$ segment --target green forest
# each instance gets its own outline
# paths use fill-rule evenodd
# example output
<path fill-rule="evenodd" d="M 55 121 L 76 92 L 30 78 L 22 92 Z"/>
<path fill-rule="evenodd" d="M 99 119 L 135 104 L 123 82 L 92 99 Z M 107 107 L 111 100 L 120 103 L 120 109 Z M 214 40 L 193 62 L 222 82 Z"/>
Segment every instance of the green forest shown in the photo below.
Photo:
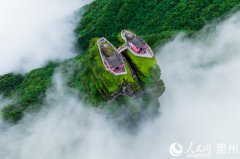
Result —
<path fill-rule="evenodd" d="M 73 74 L 70 79 L 69 86 L 82 92 L 92 99 L 92 103 L 101 102 L 106 98 L 98 95 L 108 90 L 104 84 L 100 81 L 102 77 L 88 72 L 96 73 L 100 67 L 91 67 L 90 62 L 95 58 L 94 54 L 89 54 L 95 49 L 91 43 L 92 39 L 98 37 L 105 37 L 115 45 L 120 45 L 120 41 L 118 40 L 119 34 L 122 29 L 128 29 L 140 35 L 154 48 L 160 44 L 166 42 L 179 32 L 185 32 L 191 34 L 198 31 L 206 25 L 213 22 L 220 21 L 238 10 L 240 2 L 240 0 L 152 0 L 96 0 L 84 7 L 84 13 L 81 18 L 75 29 L 76 37 L 76 46 L 81 54 L 74 58 L 60 64 L 50 63 L 44 67 L 29 72 L 23 75 L 10 73 L 5 75 L 0 76 L 0 93 L 4 96 L 13 99 L 13 103 L 3 108 L 2 115 L 5 120 L 16 122 L 22 118 L 24 112 L 38 109 L 45 96 L 46 90 L 51 86 L 51 82 L 54 72 L 59 65 L 74 68 Z M 85 84 L 90 81 L 96 81 L 96 85 L 90 84 Z M 163 83 L 159 80 L 161 89 L 163 90 Z M 78 67 L 85 65 L 83 70 Z M 94 62 L 96 65 L 100 63 L 96 61 Z M 98 90 L 99 87 L 103 90 Z M 109 78 L 108 76 L 103 78 Z"/>
<path fill-rule="evenodd" d="M 192 33 L 201 29 L 205 25 L 214 20 L 220 20 L 230 14 L 225 13 L 233 13 L 238 10 L 240 2 L 239 0 L 96 0 L 85 7 L 86 11 L 78 25 L 76 32 L 78 36 L 78 43 L 80 47 L 87 48 L 90 39 L 96 37 L 107 37 L 113 44 L 116 40 L 117 34 L 124 29 L 129 29 L 142 36 L 148 41 L 150 45 L 154 45 L 155 43 L 163 41 L 180 31 L 183 31 L 188 33 Z"/>

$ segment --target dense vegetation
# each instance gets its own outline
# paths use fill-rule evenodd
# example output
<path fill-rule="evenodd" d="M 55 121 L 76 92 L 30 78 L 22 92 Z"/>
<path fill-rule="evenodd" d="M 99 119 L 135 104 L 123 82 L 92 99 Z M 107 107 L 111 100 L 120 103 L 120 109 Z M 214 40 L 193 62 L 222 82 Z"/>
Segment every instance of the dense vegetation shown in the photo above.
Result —
<path fill-rule="evenodd" d="M 64 72 L 68 86 L 80 92 L 80 97 L 87 103 L 93 106 L 101 106 L 106 105 L 106 102 L 113 99 L 118 99 L 117 103 L 107 106 L 109 107 L 108 111 L 113 111 L 112 107 L 125 105 L 130 98 L 125 98 L 125 100 L 121 100 L 119 93 L 123 93 L 121 88 L 126 87 L 132 96 L 136 93 L 144 92 L 145 89 L 158 88 L 153 90 L 151 93 L 145 93 L 144 97 L 150 96 L 145 101 L 145 105 L 151 103 L 150 99 L 153 99 L 155 105 L 159 107 L 158 98 L 164 91 L 164 86 L 163 82 L 160 78 L 160 69 L 157 64 L 155 58 L 149 58 L 145 59 L 133 56 L 131 52 L 126 52 L 126 56 L 134 65 L 134 69 L 137 75 L 138 76 L 132 76 L 132 71 L 128 64 L 125 62 L 127 73 L 126 75 L 116 76 L 112 75 L 110 72 L 106 71 L 99 53 L 97 44 L 98 38 L 95 38 L 90 41 L 90 44 L 84 55 L 80 55 L 61 64 L 60 65 L 58 70 Z M 24 76 L 20 81 L 15 89 L 10 89 L 13 93 L 8 96 L 15 100 L 2 110 L 4 119 L 6 120 L 15 122 L 22 118 L 24 112 L 38 109 L 41 105 L 46 91 L 51 85 L 51 78 L 57 65 L 52 63 L 44 68 L 34 70 Z M 7 88 L 13 85 L 14 82 L 17 81 L 19 75 L 3 75 L 0 79 L 2 85 Z M 136 109 L 133 109 L 134 113 L 136 113 Z M 143 109 L 139 109 L 138 114 Z"/>
<path fill-rule="evenodd" d="M 114 94 L 118 90 L 120 90 L 122 85 L 126 82 L 127 82 L 131 83 L 135 90 L 139 90 L 140 89 L 137 83 L 133 78 L 131 75 L 130 68 L 125 64 L 128 74 L 120 76 L 113 76 L 110 72 L 106 71 L 104 65 L 102 64 L 102 60 L 100 56 L 99 57 L 97 42 L 98 38 L 92 39 L 89 48 L 86 52 L 86 55 L 82 56 L 81 55 L 75 58 L 75 60 L 71 60 L 66 64 L 74 65 L 73 69 L 73 75 L 70 76 L 73 78 L 70 78 L 69 83 L 71 87 L 75 88 L 84 92 L 86 92 L 87 99 L 94 105 L 98 105 L 102 102 L 106 102 L 110 95 Z"/>
<path fill-rule="evenodd" d="M 164 90 L 164 85 L 160 78 L 160 70 L 155 61 L 138 59 L 128 52 L 125 53 L 126 58 L 131 60 L 134 68 L 137 72 L 137 79 L 134 79 L 129 75 L 113 78 L 108 72 L 104 71 L 96 46 L 96 37 L 105 37 L 116 46 L 120 45 L 121 41 L 118 34 L 123 29 L 128 29 L 133 31 L 143 37 L 152 47 L 167 40 L 180 31 L 191 33 L 199 30 L 206 24 L 216 19 L 220 19 L 233 10 L 237 10 L 240 0 L 146 0 L 96 0 L 85 7 L 85 12 L 76 29 L 78 46 L 84 47 L 85 53 L 60 64 L 62 70 L 69 74 L 68 82 L 69 86 L 81 92 L 87 102 L 96 105 L 106 102 L 110 95 L 122 87 L 116 84 L 116 81 L 122 84 L 127 81 L 131 84 L 133 90 L 144 90 L 142 98 L 138 99 L 142 105 L 136 108 L 136 99 L 132 100 L 124 96 L 119 97 L 113 101 L 111 107 L 107 107 L 112 111 L 118 110 L 119 106 L 128 103 L 128 109 L 122 109 L 130 112 L 134 112 L 131 117 L 137 119 L 142 108 L 148 106 L 151 112 L 158 108 L 156 99 L 161 95 Z M 13 100 L 13 102 L 2 110 L 3 118 L 10 121 L 17 121 L 22 118 L 23 112 L 35 110 L 40 106 L 46 91 L 51 85 L 51 79 L 57 64 L 49 64 L 46 67 L 34 70 L 24 75 L 7 74 L 0 77 L 0 94 Z M 147 65 L 149 67 L 142 67 Z"/>
<path fill-rule="evenodd" d="M 14 92 L 16 90 L 17 86 L 21 84 L 24 78 L 22 75 L 18 74 L 15 75 L 15 74 L 10 73 L 2 76 L 0 76 L 0 93 L 1 93 L 5 96 L 10 96 L 12 92 Z"/>
<path fill-rule="evenodd" d="M 152 45 L 157 42 L 162 41 L 170 37 L 175 33 L 181 31 L 192 32 L 201 29 L 204 25 L 217 18 L 221 17 L 235 8 L 240 4 L 240 0 L 96 0 L 86 7 L 86 11 L 76 30 L 77 34 L 79 35 L 78 42 L 82 47 L 86 48 L 90 39 L 96 37 L 107 37 L 111 42 L 115 42 L 116 35 L 123 29 L 129 29 L 144 37 Z"/>
<path fill-rule="evenodd" d="M 0 89 L 2 92 L 3 90 L 4 95 L 9 97 L 9 98 L 13 99 L 13 102 L 2 110 L 4 119 L 6 119 L 12 121 L 18 121 L 22 116 L 24 111 L 30 111 L 36 109 L 38 105 L 40 105 L 45 95 L 45 92 L 50 85 L 51 83 L 51 78 L 53 74 L 54 70 L 57 65 L 55 64 L 50 63 L 50 64 L 43 68 L 37 69 L 25 74 L 23 78 L 21 75 L 17 75 L 9 74 L 2 76 L 0 76 L 0 86 L 4 89 Z"/>
<path fill-rule="evenodd" d="M 110 73 L 111 72 L 106 71 L 98 51 L 97 42 L 98 38 L 95 38 L 90 41 L 90 45 L 86 51 L 86 54 L 77 56 L 75 59 L 70 60 L 61 67 L 66 68 L 70 68 L 72 70 L 68 76 L 68 84 L 73 88 L 79 90 L 85 94 L 81 94 L 81 98 L 89 104 L 102 107 L 114 117 L 119 116 L 120 119 L 125 118 L 133 124 L 139 119 L 144 116 L 150 116 L 144 113 L 151 113 L 151 116 L 156 115 L 159 105 L 158 98 L 161 96 L 165 89 L 163 81 L 160 78 L 161 74 L 159 66 L 158 66 L 155 58 L 143 58 L 135 56 L 129 51 L 125 51 L 122 55 L 127 59 L 128 63 L 125 62 L 125 66 L 127 71 L 127 75 L 115 76 Z M 126 93 L 132 97 L 121 95 L 124 93 L 123 88 L 124 87 L 129 90 Z M 122 43 L 121 38 L 119 42 Z M 113 102 L 108 103 L 109 100 Z M 64 71 L 67 73 L 68 71 Z"/>

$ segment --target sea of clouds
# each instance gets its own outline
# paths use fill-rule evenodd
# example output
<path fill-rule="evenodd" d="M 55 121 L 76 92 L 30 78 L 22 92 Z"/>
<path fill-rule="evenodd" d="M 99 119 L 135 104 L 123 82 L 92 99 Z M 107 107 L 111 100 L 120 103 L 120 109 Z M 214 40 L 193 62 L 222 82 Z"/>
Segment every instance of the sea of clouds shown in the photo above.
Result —
<path fill-rule="evenodd" d="M 240 127 L 238 123 L 240 120 L 240 100 L 239 96 L 240 92 L 240 44 L 240 14 L 238 13 L 221 23 L 213 26 L 210 32 L 200 31 L 195 37 L 189 38 L 180 33 L 174 39 L 157 50 L 157 59 L 162 71 L 162 77 L 166 85 L 166 91 L 163 96 L 159 99 L 161 103 L 161 115 L 155 120 L 142 123 L 139 131 L 135 134 L 130 133 L 117 127 L 111 120 L 105 118 L 105 116 L 85 106 L 78 99 L 75 94 L 69 94 L 60 73 L 56 73 L 53 80 L 56 89 L 52 89 L 48 91 L 46 100 L 43 109 L 40 113 L 32 114 L 27 114 L 25 118 L 19 124 L 12 126 L 6 124 L 0 121 L 0 155 L 2 159 L 77 159 L 160 159 L 173 159 L 169 152 L 169 146 L 173 143 L 177 143 L 183 146 L 183 152 L 179 158 L 188 158 L 185 153 L 191 144 L 196 145 L 212 145 L 211 157 L 215 159 L 237 159 L 240 155 L 240 150 L 238 155 L 234 155 L 233 152 L 226 154 L 217 154 L 216 146 L 220 143 L 229 144 L 240 144 Z M 9 56 L 1 55 L 1 60 L 7 63 L 11 63 Z M 16 57 L 28 60 L 28 53 L 23 53 Z M 7 102 L 6 100 L 1 98 L 0 106 Z M 1 72 L 7 72 L 12 69 L 7 67 Z M 176 147 L 175 153 L 179 153 L 179 147 Z M 39 45 L 45 45 L 44 39 Z M 21 67 L 21 62 L 15 65 Z"/>

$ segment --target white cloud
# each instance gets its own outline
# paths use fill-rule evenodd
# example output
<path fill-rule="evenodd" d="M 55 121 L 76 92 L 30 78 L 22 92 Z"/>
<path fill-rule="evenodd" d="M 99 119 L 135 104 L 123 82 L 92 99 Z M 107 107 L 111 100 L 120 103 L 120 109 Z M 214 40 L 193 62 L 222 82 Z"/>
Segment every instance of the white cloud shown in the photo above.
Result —
<path fill-rule="evenodd" d="M 73 31 L 75 29 L 76 21 L 74 14 L 79 8 L 91 0 L 1 0 L 0 4 L 0 75 L 6 73 L 14 71 L 21 72 L 25 72 L 35 68 L 40 67 L 50 60 L 62 60 L 74 56 L 73 43 L 75 41 Z"/>
<path fill-rule="evenodd" d="M 239 98 L 240 88 L 238 81 L 240 81 L 240 32 L 240 14 L 238 13 L 228 20 L 216 26 L 215 30 L 207 34 L 200 33 L 195 39 L 187 38 L 181 35 L 160 49 L 158 59 L 160 65 L 162 70 L 163 78 L 166 84 L 166 91 L 161 99 L 162 109 L 161 107 L 162 115 L 158 122 L 159 126 L 164 133 L 160 136 L 164 137 L 163 141 L 167 144 L 174 142 L 180 142 L 186 144 L 192 141 L 196 143 L 209 144 L 207 143 L 218 144 L 218 142 L 231 143 L 237 143 L 240 139 L 239 135 L 240 129 L 238 125 L 240 109 L 240 102 Z M 215 156 L 215 158 L 234 158 L 234 156 Z"/>
<path fill-rule="evenodd" d="M 166 92 L 160 99 L 162 107 L 161 108 L 162 115 L 153 122 L 143 124 L 141 130 L 136 134 L 130 134 L 116 128 L 113 123 L 106 119 L 101 115 L 88 108 L 84 108 L 80 101 L 76 99 L 74 95 L 67 93 L 58 74 L 55 79 L 56 91 L 48 93 L 47 106 L 41 113 L 27 116 L 20 124 L 13 126 L 8 126 L 0 122 L 0 156 L 4 159 L 30 159 L 34 158 L 39 159 L 64 159 L 68 158 L 75 159 L 124 159 L 157 159 L 161 158 L 168 159 L 172 159 L 168 151 L 169 145 L 174 142 L 178 142 L 183 144 L 185 150 L 191 141 L 199 144 L 216 144 L 220 142 L 229 143 L 238 143 L 240 140 L 239 134 L 240 128 L 238 124 L 240 111 L 239 104 L 240 84 L 239 64 L 240 56 L 240 15 L 236 14 L 235 16 L 221 24 L 217 25 L 216 30 L 207 35 L 200 33 L 196 39 L 186 38 L 181 35 L 161 48 L 157 57 L 162 70 L 163 78 L 166 84 Z M 238 159 L 240 154 L 236 156 L 228 155 L 214 155 L 214 151 L 212 158 L 221 159 Z"/>

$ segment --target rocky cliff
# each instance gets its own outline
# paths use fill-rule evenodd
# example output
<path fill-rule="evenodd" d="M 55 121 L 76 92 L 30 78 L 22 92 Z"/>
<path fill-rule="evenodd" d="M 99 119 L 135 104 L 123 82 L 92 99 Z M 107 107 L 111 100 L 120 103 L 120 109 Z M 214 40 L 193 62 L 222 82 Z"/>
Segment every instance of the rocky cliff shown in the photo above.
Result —
<path fill-rule="evenodd" d="M 47 89 L 51 88 L 52 84 L 52 76 L 56 70 L 63 72 L 66 77 L 66 82 L 69 87 L 79 92 L 81 98 L 88 104 L 102 109 L 118 118 L 126 118 L 130 121 L 134 121 L 154 114 L 159 107 L 158 98 L 164 91 L 164 86 L 163 82 L 160 78 L 161 72 L 155 58 L 147 59 L 136 57 L 127 51 L 122 54 L 129 61 L 126 65 L 128 74 L 121 76 L 114 76 L 105 70 L 99 55 L 96 43 L 98 37 L 105 37 L 116 46 L 121 46 L 122 42 L 118 34 L 123 29 L 130 29 L 145 39 L 153 48 L 159 44 L 165 42 L 181 30 L 191 35 L 200 29 L 207 23 L 215 19 L 220 20 L 228 12 L 236 10 L 239 2 L 234 0 L 214 1 L 211 0 L 203 2 L 198 0 L 186 1 L 182 0 L 178 1 L 173 1 L 165 0 L 161 1 L 155 0 L 135 0 L 131 1 L 125 0 L 96 0 L 84 7 L 85 12 L 76 29 L 77 48 L 81 49 L 81 54 L 62 63 L 50 63 L 44 67 L 32 71 L 23 75 L 20 75 L 11 73 L 6 75 L 0 76 L 0 93 L 13 101 L 1 110 L 1 115 L 5 120 L 13 122 L 19 121 L 23 117 L 24 113 L 39 110 L 45 97 Z"/>

